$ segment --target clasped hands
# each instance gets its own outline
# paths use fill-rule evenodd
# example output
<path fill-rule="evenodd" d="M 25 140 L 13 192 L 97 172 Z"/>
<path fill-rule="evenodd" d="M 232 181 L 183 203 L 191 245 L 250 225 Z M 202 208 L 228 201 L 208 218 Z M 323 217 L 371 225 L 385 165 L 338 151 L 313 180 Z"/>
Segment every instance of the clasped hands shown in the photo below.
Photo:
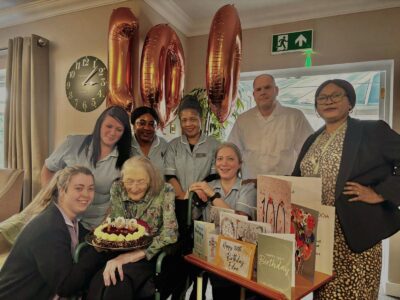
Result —
<path fill-rule="evenodd" d="M 350 202 L 357 202 L 357 201 L 371 204 L 375 204 L 383 202 L 384 200 L 382 196 L 378 194 L 371 188 L 367 186 L 364 186 L 358 183 L 348 181 L 345 186 L 343 194 L 351 196 L 356 196 L 347 200 Z"/>
<path fill-rule="evenodd" d="M 136 250 L 132 252 L 121 254 L 115 258 L 108 261 L 105 268 L 103 272 L 103 278 L 105 286 L 110 286 L 111 284 L 116 285 L 117 281 L 116 273 L 117 271 L 122 282 L 124 275 L 122 266 L 125 264 L 137 262 L 145 257 L 145 251 L 141 249 L 140 250 Z"/>
<path fill-rule="evenodd" d="M 189 192 L 193 191 L 194 192 L 196 193 L 203 202 L 207 202 L 209 197 L 212 197 L 215 193 L 213 189 L 207 183 L 207 182 L 202 181 L 204 182 L 196 182 L 192 184 L 189 188 Z"/>

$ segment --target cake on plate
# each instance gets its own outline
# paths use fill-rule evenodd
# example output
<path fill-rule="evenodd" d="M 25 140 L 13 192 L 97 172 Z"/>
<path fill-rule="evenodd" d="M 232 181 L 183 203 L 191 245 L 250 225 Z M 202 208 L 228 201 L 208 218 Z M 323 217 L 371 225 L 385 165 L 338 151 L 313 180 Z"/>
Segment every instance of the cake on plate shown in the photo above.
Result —
<path fill-rule="evenodd" d="M 107 218 L 106 222 L 97 227 L 94 231 L 94 236 L 92 241 L 95 246 L 106 248 L 139 248 L 148 245 L 150 237 L 148 233 L 149 229 L 148 225 L 144 221 L 135 219 L 126 219 L 122 217 L 118 217 L 114 220 L 109 219 L 111 218 Z"/>

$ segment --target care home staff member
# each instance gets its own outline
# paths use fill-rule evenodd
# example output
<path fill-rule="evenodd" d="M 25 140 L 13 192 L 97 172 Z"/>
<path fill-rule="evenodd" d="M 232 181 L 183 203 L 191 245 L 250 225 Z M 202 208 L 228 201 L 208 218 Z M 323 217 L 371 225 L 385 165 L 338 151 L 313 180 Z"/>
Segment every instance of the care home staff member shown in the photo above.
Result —
<path fill-rule="evenodd" d="M 319 86 L 315 95 L 315 105 L 317 112 L 325 122 L 325 126 L 309 137 L 304 144 L 295 167 L 293 176 L 322 177 L 322 204 L 336 206 L 334 257 L 333 265 L 335 278 L 314 293 L 314 299 L 377 299 L 379 290 L 382 250 L 381 241 L 400 230 L 400 212 L 398 208 L 400 204 L 400 136 L 383 121 L 362 121 L 348 117 L 356 102 L 356 94 L 352 85 L 345 80 L 334 79 L 326 81 Z"/>
<path fill-rule="evenodd" d="M 84 227 L 90 230 L 99 225 L 104 218 L 109 207 L 110 195 L 110 189 L 113 181 L 120 176 L 120 170 L 124 162 L 130 157 L 130 153 L 132 136 L 128 113 L 122 107 L 113 106 L 106 109 L 98 118 L 94 129 L 92 135 L 81 135 L 69 136 L 46 160 L 42 170 L 42 185 L 44 186 L 54 174 L 57 171 L 71 165 L 78 164 L 85 166 L 93 172 L 95 179 L 95 197 L 92 204 L 81 218 L 81 221 Z"/>
<path fill-rule="evenodd" d="M 89 247 L 82 250 L 79 264 L 73 264 L 72 254 L 80 240 L 84 237 L 79 231 L 80 227 L 77 221 L 77 216 L 85 211 L 92 201 L 94 196 L 94 178 L 90 170 L 81 166 L 71 166 L 57 172 L 48 185 L 39 192 L 37 201 L 50 203 L 47 208 L 26 225 L 20 234 L 0 272 L 0 299 L 59 299 L 54 296 L 72 296 L 87 286 L 91 278 L 102 265 L 101 254 L 97 254 L 93 248 Z"/>
<path fill-rule="evenodd" d="M 191 95 L 186 95 L 182 100 L 178 110 L 179 119 L 182 131 L 182 135 L 172 140 L 169 144 L 166 155 L 165 166 L 165 173 L 167 180 L 174 188 L 178 200 L 183 200 L 190 185 L 194 182 L 202 180 L 212 173 L 215 173 L 214 166 L 214 157 L 216 149 L 219 143 L 214 137 L 208 135 L 201 131 L 202 111 L 200 104 L 195 96 Z"/>
<path fill-rule="evenodd" d="M 245 215 L 254 220 L 256 215 L 256 206 L 257 192 L 254 183 L 243 184 L 240 175 L 240 170 L 242 163 L 242 157 L 240 151 L 236 145 L 231 143 L 223 143 L 216 149 L 215 160 L 215 167 L 220 179 L 215 180 L 208 183 L 204 181 L 194 183 L 190 186 L 190 190 L 195 192 L 202 191 L 207 197 L 206 204 L 202 209 L 203 220 L 209 221 L 211 206 L 234 209 L 238 214 Z M 240 286 L 209 273 L 212 289 L 213 299 L 240 299 Z M 207 288 L 204 285 L 203 289 Z"/>
<path fill-rule="evenodd" d="M 163 176 L 164 172 L 164 159 L 168 144 L 165 139 L 157 135 L 156 132 L 159 122 L 159 118 L 156 112 L 153 108 L 143 106 L 135 109 L 131 115 L 131 122 L 133 126 L 134 132 L 132 140 L 132 155 L 135 156 L 139 155 L 148 157 L 154 166 L 160 171 Z"/>
<path fill-rule="evenodd" d="M 256 201 L 257 193 L 254 183 L 243 184 L 240 175 L 240 170 L 242 163 L 242 157 L 239 149 L 235 144 L 226 142 L 218 146 L 215 156 L 215 168 L 220 178 L 212 181 L 208 183 L 204 181 L 196 182 L 191 185 L 189 190 L 195 192 L 201 190 L 207 197 L 205 205 L 202 209 L 203 220 L 208 221 L 211 207 L 212 206 L 227 208 L 232 209 L 243 215 L 247 215 L 250 219 L 255 220 L 256 214 Z"/>
<path fill-rule="evenodd" d="M 256 103 L 255 107 L 241 114 L 237 119 L 227 140 L 237 145 L 243 155 L 242 179 L 256 179 L 258 174 L 289 175 L 292 171 L 297 157 L 305 140 L 313 131 L 309 123 L 302 112 L 298 109 L 282 106 L 277 99 L 279 89 L 276 85 L 274 77 L 268 74 L 264 74 L 256 77 L 253 83 L 253 95 Z"/>
<path fill-rule="evenodd" d="M 134 299 L 151 297 L 155 291 L 153 276 L 155 272 L 155 257 L 162 247 L 177 241 L 178 229 L 174 207 L 175 195 L 171 186 L 165 183 L 158 171 L 147 158 L 140 156 L 135 156 L 126 161 L 122 170 L 122 179 L 113 183 L 111 190 L 111 218 L 123 217 L 127 219 L 135 218 L 145 221 L 150 227 L 153 240 L 147 249 L 139 249 L 124 253 L 107 262 L 105 268 L 94 277 L 89 290 L 89 299 L 120 299 Z"/>

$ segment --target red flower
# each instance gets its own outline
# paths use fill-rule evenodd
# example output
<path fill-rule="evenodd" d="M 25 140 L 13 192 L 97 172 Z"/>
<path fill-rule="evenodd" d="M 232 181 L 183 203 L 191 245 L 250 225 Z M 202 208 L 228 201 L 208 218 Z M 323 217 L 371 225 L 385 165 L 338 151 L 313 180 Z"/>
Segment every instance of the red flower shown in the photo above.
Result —
<path fill-rule="evenodd" d="M 307 226 L 307 229 L 312 231 L 314 229 L 315 225 L 315 221 L 312 215 L 309 215 L 307 218 L 306 222 Z"/>

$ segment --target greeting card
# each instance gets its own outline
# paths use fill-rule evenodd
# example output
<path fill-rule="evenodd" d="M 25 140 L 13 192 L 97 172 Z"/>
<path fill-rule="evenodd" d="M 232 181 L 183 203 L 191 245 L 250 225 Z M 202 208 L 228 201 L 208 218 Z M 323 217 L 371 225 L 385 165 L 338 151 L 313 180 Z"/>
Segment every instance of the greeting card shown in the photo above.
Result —
<path fill-rule="evenodd" d="M 217 247 L 217 254 L 215 260 L 216 265 L 226 270 L 234 273 L 241 276 L 251 279 L 253 269 L 254 257 L 256 249 L 256 245 L 236 240 L 226 237 L 220 235 L 218 238 Z"/>
<path fill-rule="evenodd" d="M 208 235 L 215 230 L 215 224 L 201 221 L 194 220 L 194 243 L 193 254 L 194 254 L 203 259 L 207 260 L 208 246 Z"/>
<path fill-rule="evenodd" d="M 289 299 L 291 299 L 291 289 L 295 284 L 295 265 L 294 261 L 295 245 L 295 238 L 294 234 L 259 234 L 258 237 L 257 262 L 257 282 L 282 292 Z"/>
<path fill-rule="evenodd" d="M 314 210 L 303 206 L 297 205 L 292 203 L 292 225 L 295 233 L 296 245 L 295 259 L 296 273 L 302 276 L 313 283 L 315 271 L 316 248 L 318 220 L 319 211 Z"/>
<path fill-rule="evenodd" d="M 264 175 L 259 175 L 257 178 L 257 221 L 271 224 L 273 233 L 290 233 L 291 203 L 291 183 L 285 180 L 279 179 Z"/>

